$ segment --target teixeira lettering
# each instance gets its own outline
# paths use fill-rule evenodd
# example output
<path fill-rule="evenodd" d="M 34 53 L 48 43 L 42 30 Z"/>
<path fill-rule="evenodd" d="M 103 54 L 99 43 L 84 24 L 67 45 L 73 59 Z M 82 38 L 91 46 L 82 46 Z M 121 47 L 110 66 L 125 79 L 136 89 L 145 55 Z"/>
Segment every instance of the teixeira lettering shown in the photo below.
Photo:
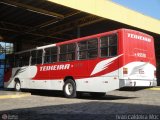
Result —
<path fill-rule="evenodd" d="M 151 38 L 145 37 L 143 36 L 130 33 L 128 33 L 128 37 L 131 38 L 144 41 L 149 42 L 151 42 Z"/>
<path fill-rule="evenodd" d="M 56 65 L 46 66 L 42 66 L 40 67 L 40 71 L 50 71 L 61 70 L 65 70 L 70 69 L 71 64 L 70 66 L 70 64 L 62 64 L 60 65 Z"/>

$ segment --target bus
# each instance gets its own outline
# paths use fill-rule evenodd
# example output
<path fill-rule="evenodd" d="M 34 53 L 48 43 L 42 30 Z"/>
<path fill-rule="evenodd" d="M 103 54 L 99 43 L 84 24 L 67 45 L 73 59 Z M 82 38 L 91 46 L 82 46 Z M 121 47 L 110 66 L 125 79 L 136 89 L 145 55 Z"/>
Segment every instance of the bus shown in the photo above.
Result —
<path fill-rule="evenodd" d="M 20 91 L 22 89 L 31 89 L 54 90 L 63 91 L 65 97 L 72 98 L 76 97 L 78 92 L 87 92 L 94 96 L 104 96 L 106 92 L 118 89 L 125 87 L 151 87 L 157 85 L 156 76 L 156 64 L 154 46 L 154 41 L 153 37 L 142 32 L 129 29 L 122 28 L 120 29 L 84 37 L 49 45 L 38 47 L 34 49 L 18 52 L 11 56 L 8 60 L 9 66 L 6 70 L 5 74 L 4 83 L 5 88 L 13 88 L 17 91 Z"/>

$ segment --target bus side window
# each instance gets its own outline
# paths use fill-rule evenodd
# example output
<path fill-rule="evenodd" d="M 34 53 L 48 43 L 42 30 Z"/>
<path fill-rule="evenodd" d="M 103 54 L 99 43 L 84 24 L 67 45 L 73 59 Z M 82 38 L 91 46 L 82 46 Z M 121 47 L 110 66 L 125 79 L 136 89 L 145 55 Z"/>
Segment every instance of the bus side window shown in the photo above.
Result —
<path fill-rule="evenodd" d="M 20 59 L 21 67 L 24 66 L 25 66 L 25 54 L 23 53 L 20 54 Z"/>
<path fill-rule="evenodd" d="M 76 47 L 75 43 L 71 43 L 73 44 L 69 44 L 60 46 L 60 56 L 59 61 L 66 61 L 75 60 L 75 51 Z"/>
<path fill-rule="evenodd" d="M 108 36 L 105 36 L 100 38 L 101 40 L 100 44 L 101 50 L 101 57 L 107 57 L 108 56 L 109 48 L 108 49 L 109 43 Z"/>
<path fill-rule="evenodd" d="M 22 53 L 22 66 L 28 66 L 29 64 L 30 52 L 24 52 L 26 53 Z"/>
<path fill-rule="evenodd" d="M 43 50 L 37 50 L 36 53 L 36 63 L 38 64 L 42 64 L 42 60 Z"/>
<path fill-rule="evenodd" d="M 50 48 L 46 48 L 45 50 L 45 54 L 44 63 L 50 63 L 51 59 L 50 61 L 50 57 L 51 49 Z"/>
<path fill-rule="evenodd" d="M 76 44 L 74 43 L 66 45 L 68 46 L 67 53 L 67 61 L 74 60 L 75 60 L 75 54 Z"/>
<path fill-rule="evenodd" d="M 50 63 L 58 61 L 57 60 L 57 50 L 58 52 L 57 47 L 52 47 L 50 48 L 45 48 L 45 54 L 44 59 L 44 63 Z"/>
<path fill-rule="evenodd" d="M 88 40 L 88 57 L 89 59 L 93 58 L 97 58 L 98 56 L 98 39 L 97 38 L 93 38 L 95 39 Z"/>
<path fill-rule="evenodd" d="M 78 43 L 78 60 L 87 59 L 87 41 L 82 41 Z"/>
<path fill-rule="evenodd" d="M 98 55 L 98 39 L 96 38 L 92 38 L 94 39 L 85 40 L 87 41 L 82 41 L 78 43 L 78 58 L 79 60 L 84 59 L 89 59 L 96 58 Z"/>
<path fill-rule="evenodd" d="M 62 45 L 61 47 L 60 45 L 60 50 L 59 61 L 66 61 L 66 57 L 67 49 L 67 45 Z"/>
<path fill-rule="evenodd" d="M 52 47 L 50 48 L 51 50 L 51 56 L 50 56 L 51 58 L 51 62 L 56 62 L 57 60 L 57 50 L 58 52 L 57 47 Z"/>
<path fill-rule="evenodd" d="M 36 63 L 36 50 L 32 51 L 31 52 L 31 65 L 35 65 Z"/>
<path fill-rule="evenodd" d="M 101 57 L 109 57 L 117 55 L 117 35 L 116 34 L 112 35 L 104 36 L 100 38 L 101 42 L 100 43 L 101 53 Z"/>
<path fill-rule="evenodd" d="M 34 50 L 32 51 L 31 52 L 31 65 L 40 64 L 42 64 L 42 62 L 43 50 Z"/>
<path fill-rule="evenodd" d="M 28 66 L 29 65 L 30 57 L 30 52 L 26 52 L 25 59 L 25 65 Z"/>
<path fill-rule="evenodd" d="M 115 33 L 114 35 L 110 35 L 109 38 L 109 56 L 116 56 L 117 54 L 117 35 Z"/>

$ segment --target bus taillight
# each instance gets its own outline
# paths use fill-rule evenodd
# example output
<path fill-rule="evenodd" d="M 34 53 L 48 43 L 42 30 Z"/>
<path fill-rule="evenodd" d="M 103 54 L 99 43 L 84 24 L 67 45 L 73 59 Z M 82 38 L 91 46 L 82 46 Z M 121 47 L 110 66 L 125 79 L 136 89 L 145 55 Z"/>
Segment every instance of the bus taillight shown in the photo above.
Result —
<path fill-rule="evenodd" d="M 123 68 L 123 74 L 128 74 L 128 68 Z"/>

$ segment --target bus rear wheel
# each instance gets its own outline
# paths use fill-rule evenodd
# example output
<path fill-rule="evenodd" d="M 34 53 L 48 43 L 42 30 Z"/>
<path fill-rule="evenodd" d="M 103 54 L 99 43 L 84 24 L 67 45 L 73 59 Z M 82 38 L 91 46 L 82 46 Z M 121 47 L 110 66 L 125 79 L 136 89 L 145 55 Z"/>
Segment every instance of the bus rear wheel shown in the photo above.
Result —
<path fill-rule="evenodd" d="M 63 88 L 64 96 L 68 98 L 75 98 L 76 96 L 76 86 L 75 82 L 71 79 L 67 79 L 64 84 Z"/>
<path fill-rule="evenodd" d="M 17 81 L 19 80 L 15 81 L 15 91 L 19 92 L 21 89 L 21 85 L 19 81 Z"/>

